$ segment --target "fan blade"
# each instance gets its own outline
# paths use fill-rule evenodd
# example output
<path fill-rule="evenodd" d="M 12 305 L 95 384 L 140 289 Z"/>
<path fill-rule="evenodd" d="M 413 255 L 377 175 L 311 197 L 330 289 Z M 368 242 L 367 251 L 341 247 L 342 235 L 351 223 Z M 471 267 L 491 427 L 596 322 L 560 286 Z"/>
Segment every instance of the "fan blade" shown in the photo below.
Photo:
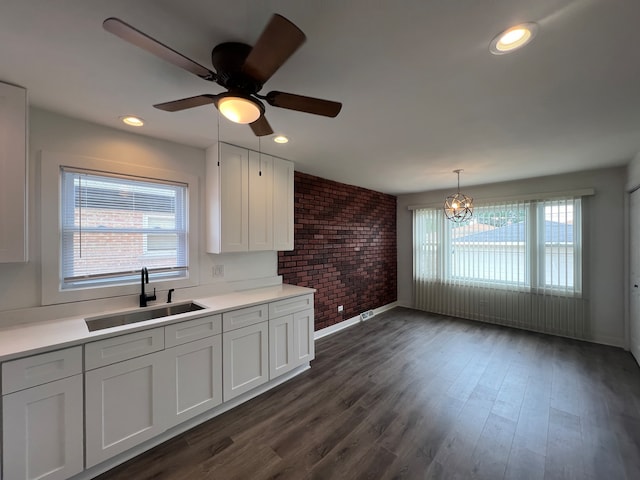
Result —
<path fill-rule="evenodd" d="M 247 57 L 242 69 L 243 73 L 264 84 L 304 42 L 307 37 L 294 23 L 275 13 Z"/>
<path fill-rule="evenodd" d="M 109 32 L 138 47 L 143 49 L 166 61 L 186 70 L 206 80 L 214 81 L 216 77 L 215 73 L 203 66 L 165 45 L 117 18 L 112 17 L 106 19 L 103 23 L 103 28 Z"/>
<path fill-rule="evenodd" d="M 319 115 L 330 117 L 336 117 L 342 109 L 342 103 L 298 95 L 276 91 L 272 91 L 267 94 L 266 99 L 269 104 L 273 106 L 283 108 Z"/>
<path fill-rule="evenodd" d="M 154 105 L 154 107 L 164 111 L 173 112 L 179 111 L 204 105 L 216 103 L 218 95 L 214 95 L 204 94 L 206 95 L 201 95 L 163 103 Z"/>
<path fill-rule="evenodd" d="M 250 124 L 250 126 L 255 135 L 259 137 L 264 136 L 270 135 L 274 133 L 264 114 L 259 119 Z"/>

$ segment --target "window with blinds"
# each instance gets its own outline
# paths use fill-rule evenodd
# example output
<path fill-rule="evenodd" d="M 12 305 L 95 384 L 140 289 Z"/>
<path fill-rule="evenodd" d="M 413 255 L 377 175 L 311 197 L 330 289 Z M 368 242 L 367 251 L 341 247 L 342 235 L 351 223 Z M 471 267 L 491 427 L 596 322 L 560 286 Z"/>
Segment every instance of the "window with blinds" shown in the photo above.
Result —
<path fill-rule="evenodd" d="M 414 275 L 417 280 L 455 285 L 506 288 L 517 290 L 551 291 L 573 295 L 581 293 L 581 198 L 567 198 L 542 201 L 516 201 L 477 205 L 472 218 L 465 223 L 454 223 L 445 218 L 441 208 L 414 210 Z"/>
<path fill-rule="evenodd" d="M 148 267 L 150 276 L 159 279 L 186 278 L 188 269 L 187 212 L 188 185 L 184 184 L 83 170 L 63 167 L 61 173 L 61 285 L 63 289 L 70 289 L 94 286 L 129 283 L 138 281 L 141 267 Z"/>

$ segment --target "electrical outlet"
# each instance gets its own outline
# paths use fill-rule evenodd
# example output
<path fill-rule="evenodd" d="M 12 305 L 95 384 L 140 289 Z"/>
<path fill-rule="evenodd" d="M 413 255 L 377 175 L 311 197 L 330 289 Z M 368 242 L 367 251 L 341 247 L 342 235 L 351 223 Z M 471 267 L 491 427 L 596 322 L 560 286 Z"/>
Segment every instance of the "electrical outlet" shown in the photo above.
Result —
<path fill-rule="evenodd" d="M 214 265 L 212 268 L 212 274 L 213 278 L 220 278 L 224 277 L 224 265 Z"/>
<path fill-rule="evenodd" d="M 343 312 L 343 305 L 339 305 L 337 308 L 338 312 Z"/>

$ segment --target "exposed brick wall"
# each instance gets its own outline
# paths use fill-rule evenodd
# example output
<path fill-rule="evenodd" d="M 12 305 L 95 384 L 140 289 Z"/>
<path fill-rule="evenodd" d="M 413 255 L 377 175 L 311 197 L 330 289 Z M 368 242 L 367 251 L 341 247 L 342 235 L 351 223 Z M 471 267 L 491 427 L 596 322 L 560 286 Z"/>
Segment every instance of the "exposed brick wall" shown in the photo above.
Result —
<path fill-rule="evenodd" d="M 363 312 L 397 301 L 396 210 L 396 196 L 389 195 L 320 178 L 295 171 L 295 247 L 293 251 L 279 252 L 279 272 L 285 283 L 316 288 L 315 305 L 315 330 L 321 329 L 358 315 Z M 344 305 L 344 312 L 337 312 L 337 305 Z"/>

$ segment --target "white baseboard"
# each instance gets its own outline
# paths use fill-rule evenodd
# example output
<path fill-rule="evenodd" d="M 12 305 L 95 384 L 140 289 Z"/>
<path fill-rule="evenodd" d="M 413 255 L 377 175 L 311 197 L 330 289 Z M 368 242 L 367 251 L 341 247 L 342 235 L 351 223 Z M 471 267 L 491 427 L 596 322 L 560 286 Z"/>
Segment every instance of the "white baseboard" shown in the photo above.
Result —
<path fill-rule="evenodd" d="M 589 342 L 601 344 L 609 346 L 617 347 L 621 348 L 625 350 L 629 350 L 629 346 L 625 340 L 626 339 L 613 336 L 593 334 L 584 340 L 590 341 Z"/>
<path fill-rule="evenodd" d="M 326 336 L 333 334 L 357 324 L 362 321 L 360 315 L 348 319 L 341 322 L 314 332 L 314 340 L 317 340 Z M 386 305 L 377 308 L 373 310 L 374 316 L 378 314 L 391 309 L 398 306 L 398 302 L 393 302 Z"/>

